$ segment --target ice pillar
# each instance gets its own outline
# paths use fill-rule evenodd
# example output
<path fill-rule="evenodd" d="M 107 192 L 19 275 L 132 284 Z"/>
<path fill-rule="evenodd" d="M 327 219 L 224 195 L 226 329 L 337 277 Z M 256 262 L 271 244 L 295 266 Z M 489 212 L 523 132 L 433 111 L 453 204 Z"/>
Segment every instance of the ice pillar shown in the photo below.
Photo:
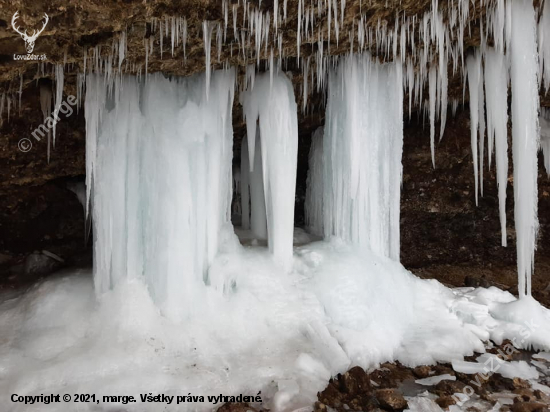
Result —
<path fill-rule="evenodd" d="M 329 74 L 329 89 L 323 145 L 324 183 L 324 199 L 323 208 L 325 237 L 336 236 L 358 246 L 395 260 L 399 260 L 400 214 L 400 192 L 402 175 L 403 115 L 402 67 L 400 63 L 380 64 L 367 55 L 358 56 L 352 55 L 340 60 L 338 67 Z"/>
<path fill-rule="evenodd" d="M 87 79 L 86 110 L 88 188 L 94 185 L 91 193 L 94 228 L 94 275 L 96 291 L 100 294 L 114 287 L 125 278 L 140 278 L 146 283 L 153 298 L 166 314 L 179 317 L 189 315 L 202 295 L 208 275 L 208 268 L 218 250 L 218 237 L 222 227 L 230 221 L 232 181 L 232 110 L 235 76 L 233 70 L 213 73 L 210 85 L 210 98 L 205 99 L 205 75 L 170 80 L 159 74 L 150 75 L 144 84 L 132 76 L 115 77 L 115 85 L 108 84 L 102 75 L 89 75 Z"/>
<path fill-rule="evenodd" d="M 269 248 L 275 258 L 284 268 L 289 269 L 292 262 L 295 191 L 297 167 L 297 148 L 298 144 L 297 111 L 293 88 L 291 82 L 280 70 L 275 73 L 266 73 L 256 77 L 253 88 L 243 93 L 241 97 L 249 136 L 254 132 L 259 118 L 259 127 L 261 147 L 261 159 L 267 222 L 268 242 Z"/>
<path fill-rule="evenodd" d="M 532 2 L 528 0 L 514 0 L 512 4 L 511 23 L 511 74 L 512 96 L 512 125 L 514 176 L 514 194 L 515 206 L 514 211 L 516 232 L 518 276 L 519 282 L 518 287 L 520 298 L 531 294 L 531 277 L 533 270 L 538 226 L 537 209 L 538 200 L 537 191 L 537 153 L 539 145 L 539 126 L 538 122 L 539 100 L 539 88 L 535 13 Z"/>

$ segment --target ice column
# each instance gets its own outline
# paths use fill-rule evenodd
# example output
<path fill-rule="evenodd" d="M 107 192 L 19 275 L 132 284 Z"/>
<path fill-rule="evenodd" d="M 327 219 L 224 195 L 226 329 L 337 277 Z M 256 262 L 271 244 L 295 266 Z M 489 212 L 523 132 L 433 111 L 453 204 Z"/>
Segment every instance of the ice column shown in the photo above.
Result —
<path fill-rule="evenodd" d="M 153 298 L 165 313 L 177 317 L 190 315 L 208 282 L 208 268 L 218 250 L 218 238 L 221 227 L 230 221 L 232 181 L 232 109 L 235 75 L 233 70 L 212 73 L 209 101 L 205 95 L 205 75 L 168 80 L 159 74 L 150 75 L 145 84 L 130 76 L 115 76 L 114 87 L 107 84 L 104 75 L 89 75 L 87 79 L 86 110 L 88 188 L 93 185 L 91 194 L 94 229 L 94 275 L 96 291 L 101 294 L 126 278 L 140 278 L 145 281 Z"/>
<path fill-rule="evenodd" d="M 255 150 L 261 152 L 261 159 L 267 221 L 268 241 L 269 248 L 275 258 L 284 268 L 289 269 L 292 263 L 293 233 L 295 193 L 297 166 L 297 147 L 298 143 L 297 110 L 292 83 L 280 70 L 276 70 L 271 80 L 270 73 L 259 75 L 255 78 L 254 86 L 241 95 L 241 101 L 246 119 L 249 137 L 256 129 L 256 123 L 259 118 L 259 128 L 261 147 Z"/>
<path fill-rule="evenodd" d="M 323 145 L 323 128 L 319 127 L 312 135 L 311 146 L 309 154 L 309 167 L 306 184 L 305 215 L 306 226 L 311 233 L 321 236 L 323 235 Z"/>
<path fill-rule="evenodd" d="M 402 67 L 400 63 L 380 64 L 367 54 L 359 56 L 354 55 L 341 59 L 338 67 L 329 73 L 329 89 L 323 145 L 324 185 L 324 237 L 336 236 L 365 249 L 369 249 L 380 255 L 399 260 L 400 212 L 400 192 L 402 175 L 403 117 Z"/>
<path fill-rule="evenodd" d="M 533 271 L 534 259 L 538 226 L 537 209 L 537 154 L 539 143 L 539 126 L 538 122 L 539 100 L 539 92 L 536 29 L 535 14 L 532 1 L 527 0 L 514 0 L 512 4 L 511 45 L 512 122 L 514 177 L 515 222 L 517 245 L 518 286 L 520 298 L 531 294 L 531 275 Z"/>

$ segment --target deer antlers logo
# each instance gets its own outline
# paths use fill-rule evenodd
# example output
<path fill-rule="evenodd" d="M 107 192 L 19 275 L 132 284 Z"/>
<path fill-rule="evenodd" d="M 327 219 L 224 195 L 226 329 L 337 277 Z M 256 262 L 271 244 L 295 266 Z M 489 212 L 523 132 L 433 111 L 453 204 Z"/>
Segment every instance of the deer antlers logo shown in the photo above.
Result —
<path fill-rule="evenodd" d="M 28 54 L 32 53 L 35 45 L 35 42 L 38 37 L 44 30 L 49 20 L 48 14 L 44 13 L 45 20 L 42 27 L 39 31 L 33 30 L 33 34 L 31 36 L 27 35 L 27 30 L 23 34 L 16 25 L 16 20 L 19 18 L 18 11 L 13 15 L 11 24 L 14 31 L 21 35 L 21 36 L 25 42 L 26 49 Z"/>

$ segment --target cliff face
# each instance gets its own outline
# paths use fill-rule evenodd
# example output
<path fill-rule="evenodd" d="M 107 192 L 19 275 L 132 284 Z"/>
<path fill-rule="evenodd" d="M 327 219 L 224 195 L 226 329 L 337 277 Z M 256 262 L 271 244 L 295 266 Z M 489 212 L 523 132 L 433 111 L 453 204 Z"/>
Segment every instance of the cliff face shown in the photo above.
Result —
<path fill-rule="evenodd" d="M 265 69 L 273 51 L 275 59 L 282 54 L 284 69 L 292 76 L 298 103 L 301 108 L 304 66 L 308 58 L 313 75 L 321 46 L 325 55 L 342 55 L 350 51 L 362 17 L 363 27 L 394 29 L 397 20 L 409 16 L 421 16 L 431 8 L 431 0 L 347 0 L 343 9 L 331 10 L 331 39 L 329 43 L 328 9 L 320 13 L 316 6 L 327 1 L 304 1 L 303 12 L 310 6 L 315 9 L 306 34 L 298 33 L 299 9 L 303 2 L 294 0 L 235 2 L 215 0 L 153 1 L 84 1 L 73 4 L 55 0 L 47 3 L 0 0 L 0 94 L 11 95 L 9 121 L 5 103 L 0 133 L 0 285 L 14 285 L 26 280 L 20 265 L 33 250 L 50 250 L 71 263 L 90 262 L 90 242 L 84 243 L 85 228 L 82 207 L 69 187 L 73 180 L 85 174 L 85 126 L 82 108 L 62 120 L 57 126 L 55 147 L 48 163 L 46 139 L 34 141 L 32 149 L 23 153 L 17 144 L 43 122 L 40 100 L 40 86 L 55 88 L 54 65 L 64 64 L 64 95 L 77 95 L 77 74 L 94 64 L 94 56 L 107 59 L 124 45 L 122 68 L 126 73 L 162 72 L 168 75 L 189 75 L 206 70 L 204 33 L 211 33 L 211 67 L 220 70 L 225 63 L 238 67 L 241 81 L 245 78 L 247 66 L 258 62 L 261 70 Z M 470 147 L 469 112 L 460 107 L 456 117 L 448 120 L 444 137 L 436 149 L 436 170 L 430 164 L 429 129 L 415 105 L 412 120 L 405 120 L 404 177 L 402 200 L 402 262 L 410 268 L 423 268 L 433 265 L 514 266 L 515 252 L 513 224 L 512 186 L 508 188 L 508 226 L 511 241 L 507 249 L 500 247 L 497 192 L 494 171 L 486 172 L 485 195 L 475 208 Z M 299 155 L 296 212 L 296 225 L 302 224 L 308 153 L 311 133 L 324 123 L 324 92 L 315 90 L 309 94 L 307 110 L 299 112 Z M 549 256 L 550 180 L 539 167 L 539 212 L 541 227 L 538 256 L 544 259 Z M 11 28 L 12 18 L 18 12 L 16 23 L 22 32 L 42 28 L 47 13 L 49 21 L 36 41 L 33 54 L 47 56 L 43 62 L 14 60 L 13 54 L 26 54 L 25 41 Z M 248 39 L 252 14 L 259 7 L 264 17 L 270 12 L 269 46 L 257 48 L 255 37 Z M 464 42 L 464 50 L 480 44 L 479 18 L 485 11 L 470 3 Z M 236 161 L 245 129 L 240 106 L 236 102 L 233 115 Z M 462 100 L 462 78 L 449 67 L 449 97 Z M 172 56 L 171 33 L 174 26 L 181 35 L 185 21 L 185 51 L 181 37 Z M 279 11 L 277 32 L 273 32 L 274 9 L 277 4 Z M 534 271 L 549 278 L 546 265 Z M 377 50 L 376 37 L 364 49 Z M 334 38 L 334 21 L 338 21 L 339 39 Z M 441 4 L 443 18 L 448 19 L 446 4 Z M 549 94 L 541 99 L 543 105 L 550 105 Z M 378 46 L 378 59 L 387 58 Z M 287 17 L 283 16 L 283 3 L 287 3 Z M 360 48 L 355 39 L 352 50 Z"/>

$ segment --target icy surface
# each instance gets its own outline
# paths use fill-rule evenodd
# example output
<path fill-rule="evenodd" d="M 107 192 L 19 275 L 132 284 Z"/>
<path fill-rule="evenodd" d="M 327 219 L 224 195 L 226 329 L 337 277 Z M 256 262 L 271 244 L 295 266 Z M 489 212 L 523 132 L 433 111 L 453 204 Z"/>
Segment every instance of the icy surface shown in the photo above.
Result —
<path fill-rule="evenodd" d="M 456 380 L 456 377 L 448 374 L 443 374 L 445 375 L 432 376 L 427 378 L 415 380 L 415 383 L 422 385 L 429 386 L 436 385 L 440 382 L 444 380 L 449 380 L 453 381 Z"/>
<path fill-rule="evenodd" d="M 110 291 L 95 299 L 91 273 L 80 272 L 47 280 L 32 287 L 27 293 L 17 297 L 6 293 L 0 295 L 0 328 L 3 332 L 0 344 L 0 398 L 11 394 L 70 393 L 127 394 L 152 393 L 207 395 L 256 394 L 260 389 L 266 406 L 282 411 L 311 405 L 330 377 L 355 365 L 367 368 L 388 360 L 398 360 L 407 365 L 457 360 L 476 351 L 484 352 L 483 340 L 493 335 L 513 339 L 532 315 L 548 317 L 548 310 L 513 308 L 519 320 L 492 317 L 492 307 L 517 303 L 511 295 L 497 289 L 447 289 L 435 280 L 422 280 L 413 276 L 398 263 L 354 248 L 337 241 L 316 242 L 296 247 L 292 270 L 287 272 L 274 262 L 266 247 L 240 246 L 230 228 L 225 228 L 220 235 L 224 241 L 209 271 L 210 284 L 196 301 L 192 316 L 180 320 L 164 317 L 151 299 L 145 283 L 136 277 L 123 279 Z M 213 406 L 207 402 L 168 406 L 168 410 L 209 410 Z M 537 323 L 539 331 L 546 331 L 544 347 L 550 350 L 549 321 Z M 158 410 L 158 404 L 136 404 L 136 410 Z M 49 411 L 63 410 L 63 405 L 52 404 Z M 13 411 L 26 410 L 25 405 L 15 404 Z"/>
<path fill-rule="evenodd" d="M 539 374 L 535 367 L 531 366 L 526 361 L 506 361 L 493 354 L 485 354 L 477 358 L 477 362 L 455 361 L 452 362 L 453 369 L 457 372 L 468 374 L 482 374 L 485 376 L 492 373 L 497 373 L 508 379 L 520 378 L 526 380 L 537 379 Z"/>

